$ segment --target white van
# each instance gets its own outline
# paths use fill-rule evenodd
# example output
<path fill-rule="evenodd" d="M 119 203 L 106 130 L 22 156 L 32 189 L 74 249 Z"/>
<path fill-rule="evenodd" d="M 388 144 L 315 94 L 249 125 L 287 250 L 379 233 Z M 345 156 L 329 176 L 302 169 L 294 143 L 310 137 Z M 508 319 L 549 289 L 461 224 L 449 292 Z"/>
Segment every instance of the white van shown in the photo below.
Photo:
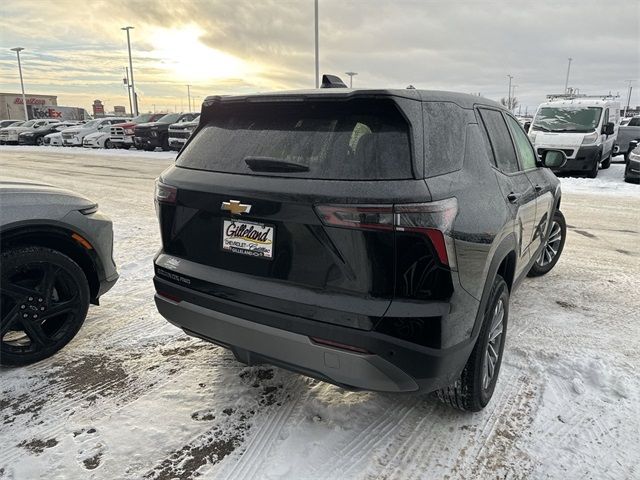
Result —
<path fill-rule="evenodd" d="M 562 170 L 580 172 L 591 178 L 596 178 L 600 164 L 605 168 L 609 168 L 614 145 L 618 132 L 620 116 L 620 104 L 618 100 L 600 97 L 596 98 L 583 96 L 578 96 L 574 98 L 553 100 L 539 105 L 529 130 L 529 136 L 539 157 L 548 149 L 561 149 L 566 155 L 568 160 Z"/>

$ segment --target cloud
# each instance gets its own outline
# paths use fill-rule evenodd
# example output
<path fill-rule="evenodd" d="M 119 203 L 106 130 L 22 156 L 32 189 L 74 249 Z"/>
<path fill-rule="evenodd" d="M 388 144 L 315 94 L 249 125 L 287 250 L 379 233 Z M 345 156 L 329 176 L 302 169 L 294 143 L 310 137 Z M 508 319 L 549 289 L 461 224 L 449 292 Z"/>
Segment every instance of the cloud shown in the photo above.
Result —
<path fill-rule="evenodd" d="M 640 78 L 640 1 L 621 1 L 604 4 L 595 0 L 573 1 L 400 1 L 396 2 L 320 0 L 321 71 L 340 74 L 351 69 L 360 73 L 354 80 L 355 86 L 428 88 L 475 92 L 496 99 L 507 95 L 507 74 L 513 75 L 521 103 L 534 107 L 549 93 L 561 91 L 564 85 L 568 56 L 573 58 L 570 84 L 585 93 L 626 92 L 627 80 Z M 65 91 L 71 96 L 123 98 L 122 67 L 126 65 L 126 37 L 119 27 L 132 24 L 136 80 L 149 101 L 177 101 L 185 97 L 183 79 L 170 72 L 154 55 L 156 33 L 193 27 L 202 45 L 252 66 L 248 74 L 237 78 L 226 78 L 192 82 L 198 95 L 284 88 L 308 88 L 314 84 L 313 31 L 313 1 L 269 1 L 178 1 L 101 0 L 90 2 L 11 0 L 4 3 L 0 25 L 2 46 L 25 45 L 25 80 L 47 92 Z M 0 90 L 16 90 L 15 57 L 5 50 L 0 52 Z M 640 104 L 640 85 L 636 82 L 632 104 Z"/>

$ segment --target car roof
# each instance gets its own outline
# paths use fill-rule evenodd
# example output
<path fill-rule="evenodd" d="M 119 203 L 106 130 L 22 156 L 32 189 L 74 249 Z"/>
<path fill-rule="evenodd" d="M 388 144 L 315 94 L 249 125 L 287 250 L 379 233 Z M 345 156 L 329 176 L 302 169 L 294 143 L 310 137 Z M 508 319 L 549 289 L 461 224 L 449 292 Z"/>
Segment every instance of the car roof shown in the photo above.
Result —
<path fill-rule="evenodd" d="M 208 96 L 203 103 L 207 104 L 222 102 L 264 101 L 266 102 L 291 101 L 295 98 L 305 99 L 327 99 L 346 100 L 355 98 L 378 97 L 395 97 L 424 102 L 452 102 L 463 108 L 472 108 L 476 105 L 484 105 L 505 109 L 499 103 L 480 96 L 456 92 L 447 91 L 412 89 L 360 89 L 338 88 L 322 88 L 317 89 L 282 91 L 267 92 L 241 95 L 217 96 Z"/>

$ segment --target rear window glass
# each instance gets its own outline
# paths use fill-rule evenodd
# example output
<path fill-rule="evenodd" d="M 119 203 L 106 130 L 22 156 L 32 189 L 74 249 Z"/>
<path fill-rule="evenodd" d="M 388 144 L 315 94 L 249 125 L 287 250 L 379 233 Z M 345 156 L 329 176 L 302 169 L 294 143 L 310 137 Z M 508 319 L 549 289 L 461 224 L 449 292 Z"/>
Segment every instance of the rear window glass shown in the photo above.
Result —
<path fill-rule="evenodd" d="M 177 166 L 227 173 L 325 179 L 404 179 L 413 177 L 408 124 L 393 102 L 386 100 L 362 100 L 338 102 L 314 102 L 217 104 L 201 119 L 207 122 L 178 157 Z"/>

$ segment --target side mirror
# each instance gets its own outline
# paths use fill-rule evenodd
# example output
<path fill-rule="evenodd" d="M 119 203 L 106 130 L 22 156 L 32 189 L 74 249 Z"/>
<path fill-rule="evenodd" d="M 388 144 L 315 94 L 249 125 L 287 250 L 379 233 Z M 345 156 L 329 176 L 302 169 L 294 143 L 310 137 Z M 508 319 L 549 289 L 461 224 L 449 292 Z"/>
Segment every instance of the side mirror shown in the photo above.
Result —
<path fill-rule="evenodd" d="M 560 150 L 547 150 L 543 153 L 541 161 L 543 166 L 548 168 L 557 169 L 564 167 L 567 162 L 566 156 L 564 152 Z"/>
<path fill-rule="evenodd" d="M 615 125 L 611 122 L 608 122 L 603 126 L 602 133 L 606 135 L 612 135 L 614 132 Z"/>

